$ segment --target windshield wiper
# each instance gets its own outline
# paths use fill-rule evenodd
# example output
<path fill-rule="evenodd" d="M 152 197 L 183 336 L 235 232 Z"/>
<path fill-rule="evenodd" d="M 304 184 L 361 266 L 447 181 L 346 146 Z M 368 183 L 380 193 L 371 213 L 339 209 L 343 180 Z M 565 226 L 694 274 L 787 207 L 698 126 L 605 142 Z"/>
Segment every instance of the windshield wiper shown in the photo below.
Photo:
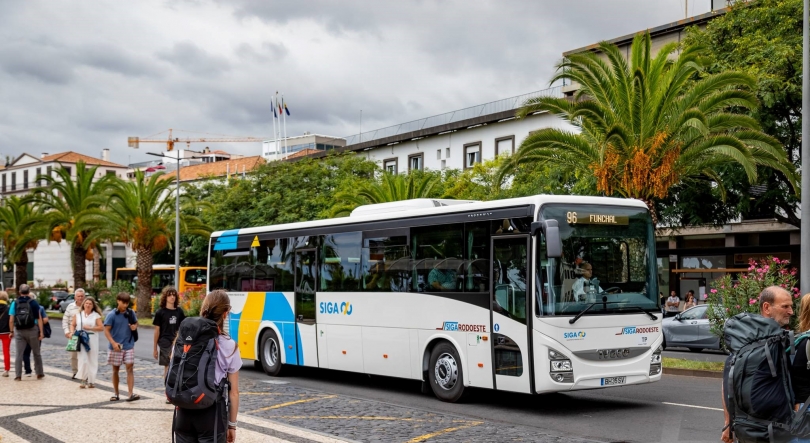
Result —
<path fill-rule="evenodd" d="M 625 306 L 627 307 L 619 308 L 620 309 L 630 309 L 645 313 L 646 314 L 653 320 L 657 320 L 659 319 L 655 315 L 648 311 L 638 306 Z"/>
<path fill-rule="evenodd" d="M 606 305 L 607 304 L 614 304 L 619 303 L 621 302 L 613 301 L 601 301 L 597 302 L 594 302 L 589 304 L 573 318 L 569 320 L 569 324 L 573 324 L 589 310 L 594 306 L 598 304 Z"/>

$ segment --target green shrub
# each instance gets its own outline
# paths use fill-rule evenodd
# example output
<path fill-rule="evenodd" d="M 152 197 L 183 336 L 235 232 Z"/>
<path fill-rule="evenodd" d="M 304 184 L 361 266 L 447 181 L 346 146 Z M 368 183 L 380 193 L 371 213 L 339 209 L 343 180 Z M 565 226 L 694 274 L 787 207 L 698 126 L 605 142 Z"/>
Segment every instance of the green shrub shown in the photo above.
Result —
<path fill-rule="evenodd" d="M 126 281 L 115 280 L 107 292 L 101 292 L 101 298 L 99 301 L 103 308 L 108 308 L 115 309 L 117 306 L 116 298 L 118 293 L 123 292 L 133 295 L 132 285 Z"/>
<path fill-rule="evenodd" d="M 778 286 L 786 289 L 792 294 L 794 302 L 794 311 L 799 312 L 800 299 L 799 290 L 796 286 L 796 269 L 791 267 L 788 260 L 783 261 L 776 257 L 768 257 L 759 261 L 750 260 L 748 272 L 740 275 L 739 280 L 733 280 L 729 274 L 712 283 L 712 287 L 708 295 L 708 314 L 712 332 L 720 336 L 722 345 L 724 346 L 724 327 L 726 319 L 743 312 L 759 313 L 759 296 L 762 290 L 770 286 Z M 791 329 L 796 329 L 798 320 L 797 316 L 793 316 L 791 320 Z"/>
<path fill-rule="evenodd" d="M 40 305 L 46 309 L 49 309 L 53 303 L 51 299 L 53 295 L 52 291 L 46 287 L 42 288 L 36 290 L 37 294 L 36 300 Z"/>

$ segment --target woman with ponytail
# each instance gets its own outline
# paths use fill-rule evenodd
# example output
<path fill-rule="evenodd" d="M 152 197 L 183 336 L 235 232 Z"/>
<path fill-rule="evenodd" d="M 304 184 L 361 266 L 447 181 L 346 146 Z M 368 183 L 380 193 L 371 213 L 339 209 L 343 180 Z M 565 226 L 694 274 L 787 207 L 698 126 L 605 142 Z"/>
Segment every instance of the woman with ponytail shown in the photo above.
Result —
<path fill-rule="evenodd" d="M 206 409 L 195 410 L 191 409 L 177 408 L 176 425 L 174 429 L 176 440 L 180 443 L 220 443 L 224 441 L 231 443 L 235 442 L 239 404 L 238 372 L 242 365 L 241 357 L 236 342 L 224 332 L 224 326 L 231 308 L 229 297 L 224 290 L 214 290 L 207 295 L 202 304 L 200 316 L 216 323 L 219 333 L 217 340 L 218 348 L 215 372 L 216 381 L 227 378 L 230 385 L 228 393 L 229 405 L 227 409 L 216 404 Z M 218 436 L 214 437 L 214 425 L 215 421 Z M 219 431 L 227 429 L 227 433 Z"/>

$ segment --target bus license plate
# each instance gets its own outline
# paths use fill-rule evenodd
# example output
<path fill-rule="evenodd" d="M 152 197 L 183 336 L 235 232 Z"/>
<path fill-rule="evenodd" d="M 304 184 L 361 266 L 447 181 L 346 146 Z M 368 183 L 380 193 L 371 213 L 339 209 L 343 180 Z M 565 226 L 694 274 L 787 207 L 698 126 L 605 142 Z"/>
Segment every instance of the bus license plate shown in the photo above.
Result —
<path fill-rule="evenodd" d="M 625 384 L 626 380 L 626 376 L 621 376 L 619 377 L 608 377 L 602 378 L 602 382 L 601 385 L 603 386 L 607 386 L 620 385 Z"/>

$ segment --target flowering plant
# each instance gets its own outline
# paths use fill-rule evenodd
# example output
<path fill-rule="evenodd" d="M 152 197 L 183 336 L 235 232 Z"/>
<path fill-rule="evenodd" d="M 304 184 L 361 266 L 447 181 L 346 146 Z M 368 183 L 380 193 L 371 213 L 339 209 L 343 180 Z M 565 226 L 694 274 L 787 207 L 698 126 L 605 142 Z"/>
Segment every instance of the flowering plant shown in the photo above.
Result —
<path fill-rule="evenodd" d="M 195 287 L 187 290 L 180 295 L 180 303 L 185 312 L 186 316 L 191 317 L 199 316 L 203 300 L 205 296 L 205 288 L 196 289 Z"/>
<path fill-rule="evenodd" d="M 770 286 L 781 286 L 791 293 L 794 303 L 794 311 L 798 313 L 799 301 L 799 290 L 796 286 L 796 269 L 790 266 L 790 262 L 776 257 L 768 257 L 758 261 L 750 260 L 748 269 L 746 273 L 741 273 L 738 280 L 732 279 L 731 275 L 726 275 L 722 278 L 714 281 L 708 295 L 708 316 L 711 326 L 711 331 L 719 336 L 724 346 L 724 328 L 726 319 L 743 312 L 759 313 L 759 296 L 762 290 Z M 797 321 L 795 315 L 791 320 L 791 328 L 795 329 Z"/>

